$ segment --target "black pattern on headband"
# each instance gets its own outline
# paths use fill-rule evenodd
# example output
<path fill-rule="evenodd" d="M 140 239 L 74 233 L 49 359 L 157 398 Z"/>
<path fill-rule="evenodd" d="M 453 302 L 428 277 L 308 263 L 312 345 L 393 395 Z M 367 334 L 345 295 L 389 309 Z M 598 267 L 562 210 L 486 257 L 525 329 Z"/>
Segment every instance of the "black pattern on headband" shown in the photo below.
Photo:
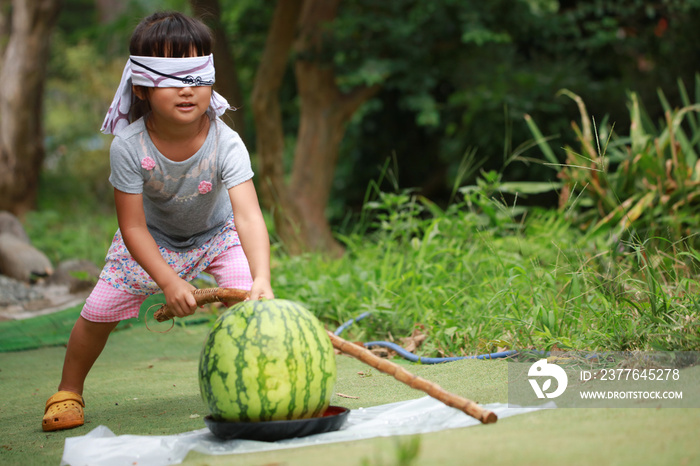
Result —
<path fill-rule="evenodd" d="M 199 76 L 195 77 L 191 75 L 184 77 L 180 77 L 163 73 L 149 67 L 138 62 L 132 58 L 129 58 L 131 62 L 151 72 L 164 77 L 180 81 L 184 84 L 192 86 L 212 86 L 215 82 L 212 80 L 205 81 Z"/>

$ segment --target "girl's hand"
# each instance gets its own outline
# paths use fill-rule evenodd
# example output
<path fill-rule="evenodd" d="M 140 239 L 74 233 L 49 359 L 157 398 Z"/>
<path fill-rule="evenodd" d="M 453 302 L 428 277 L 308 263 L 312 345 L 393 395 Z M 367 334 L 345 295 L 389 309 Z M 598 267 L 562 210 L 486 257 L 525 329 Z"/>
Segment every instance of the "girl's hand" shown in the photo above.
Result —
<path fill-rule="evenodd" d="M 274 299 L 274 295 L 271 286 L 268 280 L 259 279 L 254 281 L 250 291 L 250 300 L 269 299 Z"/>
<path fill-rule="evenodd" d="M 169 283 L 162 288 L 168 306 L 173 316 L 178 317 L 183 317 L 191 315 L 195 312 L 197 305 L 196 301 L 192 293 L 196 288 L 186 281 L 178 278 Z"/>

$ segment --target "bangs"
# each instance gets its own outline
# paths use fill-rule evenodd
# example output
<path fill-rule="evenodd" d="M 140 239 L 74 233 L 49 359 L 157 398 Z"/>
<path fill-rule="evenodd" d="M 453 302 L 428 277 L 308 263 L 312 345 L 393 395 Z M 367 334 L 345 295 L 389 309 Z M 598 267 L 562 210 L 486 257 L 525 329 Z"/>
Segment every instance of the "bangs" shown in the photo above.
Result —
<path fill-rule="evenodd" d="M 178 13 L 156 13 L 139 25 L 132 36 L 130 51 L 131 55 L 178 58 L 182 57 L 203 56 L 211 54 L 212 42 L 211 33 L 204 24 Z"/>

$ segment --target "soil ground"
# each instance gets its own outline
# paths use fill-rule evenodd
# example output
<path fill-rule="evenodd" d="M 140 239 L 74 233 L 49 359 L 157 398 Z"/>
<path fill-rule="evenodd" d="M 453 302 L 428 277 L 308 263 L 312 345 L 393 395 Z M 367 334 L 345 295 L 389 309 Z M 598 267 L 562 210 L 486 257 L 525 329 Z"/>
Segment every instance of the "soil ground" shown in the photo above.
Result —
<path fill-rule="evenodd" d="M 177 326 L 167 334 L 152 333 L 142 326 L 120 330 L 114 333 L 86 382 L 86 425 L 77 429 L 52 433 L 41 432 L 41 419 L 45 401 L 54 391 L 59 379 L 65 348 L 61 346 L 0 354 L 0 420 L 0 465 L 56 465 L 60 463 L 65 438 L 84 435 L 99 425 L 106 425 L 116 434 L 169 435 L 203 428 L 207 410 L 200 398 L 196 372 L 201 347 L 208 325 L 183 326 Z M 405 437 L 383 438 L 233 456 L 210 456 L 193 452 L 184 460 L 186 465 L 350 465 L 402 465 L 398 460 L 412 441 L 419 442 L 420 448 L 414 464 L 438 465 L 487 464 L 549 465 L 576 464 L 636 464 L 683 465 L 700 464 L 700 443 L 696 440 L 700 425 L 700 409 L 564 409 L 548 410 L 502 419 L 498 423 L 421 435 L 417 440 Z M 460 361 L 430 366 L 410 365 L 409 370 L 442 386 L 446 389 L 481 403 L 507 402 L 507 380 L 506 363 L 502 361 Z M 332 404 L 354 408 L 417 398 L 424 395 L 346 356 L 338 356 L 339 377 L 336 392 L 358 398 L 333 397 Z"/>

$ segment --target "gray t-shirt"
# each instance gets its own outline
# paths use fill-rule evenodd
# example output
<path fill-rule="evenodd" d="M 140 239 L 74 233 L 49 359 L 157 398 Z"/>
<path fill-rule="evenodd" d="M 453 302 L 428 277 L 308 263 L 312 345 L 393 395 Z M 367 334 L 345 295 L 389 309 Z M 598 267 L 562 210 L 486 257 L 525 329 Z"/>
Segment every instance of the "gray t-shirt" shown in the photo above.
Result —
<path fill-rule="evenodd" d="M 209 132 L 203 145 L 194 155 L 182 162 L 175 162 L 168 159 L 157 150 L 146 129 L 145 119 L 141 118 L 120 132 L 113 140 L 110 151 L 111 174 L 109 180 L 116 189 L 126 193 L 143 195 L 143 204 L 148 228 L 158 245 L 176 252 L 187 251 L 198 247 L 217 234 L 233 213 L 227 189 L 253 178 L 249 154 L 239 135 L 219 119 L 212 119 Z"/>

